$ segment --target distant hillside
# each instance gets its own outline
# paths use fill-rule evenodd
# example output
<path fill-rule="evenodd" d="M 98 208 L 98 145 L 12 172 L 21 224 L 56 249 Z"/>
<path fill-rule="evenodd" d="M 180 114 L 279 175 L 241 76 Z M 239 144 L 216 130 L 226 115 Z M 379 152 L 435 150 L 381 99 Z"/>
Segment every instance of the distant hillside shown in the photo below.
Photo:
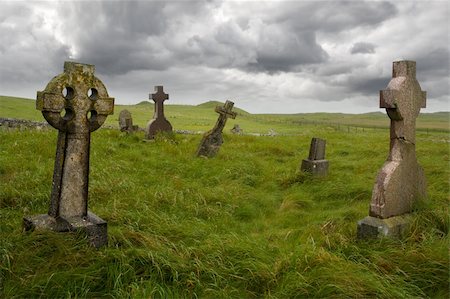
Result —
<path fill-rule="evenodd" d="M 220 106 L 224 105 L 224 103 L 219 101 L 209 101 L 196 105 L 196 107 L 203 108 L 215 109 L 216 106 L 220 105 Z M 239 114 L 250 114 L 250 113 L 242 109 L 238 108 L 235 105 L 233 108 L 233 111 L 237 112 Z"/>
<path fill-rule="evenodd" d="M 153 105 L 153 103 L 151 103 L 151 102 L 147 100 L 148 101 L 143 100 L 145 101 L 142 101 L 136 104 L 136 106 L 142 106 L 149 105 Z"/>
<path fill-rule="evenodd" d="M 227 122 L 227 129 L 237 123 L 246 132 L 253 132 L 266 133 L 272 129 L 280 133 L 296 133 L 304 131 L 304 126 L 313 125 L 311 126 L 322 125 L 332 127 L 346 126 L 370 128 L 389 128 L 389 119 L 385 113 L 375 112 L 360 114 L 324 113 L 280 114 L 251 114 L 239 108 L 234 107 L 233 110 L 239 114 L 236 118 Z M 165 105 L 165 116 L 176 129 L 202 131 L 209 130 L 217 120 L 217 115 L 214 111 L 215 106 L 224 104 L 218 101 L 210 101 L 197 105 Z M 41 111 L 36 110 L 35 100 L 8 96 L 0 96 L 0 117 L 22 119 L 37 121 L 44 121 Z M 121 110 L 126 109 L 132 113 L 134 124 L 144 127 L 153 116 L 153 103 L 147 100 L 134 105 L 115 105 L 114 115 L 109 116 L 105 123 L 109 125 L 117 125 L 118 117 Z M 450 132 L 450 112 L 424 113 L 419 114 L 416 127 L 420 130 L 426 129 Z"/>

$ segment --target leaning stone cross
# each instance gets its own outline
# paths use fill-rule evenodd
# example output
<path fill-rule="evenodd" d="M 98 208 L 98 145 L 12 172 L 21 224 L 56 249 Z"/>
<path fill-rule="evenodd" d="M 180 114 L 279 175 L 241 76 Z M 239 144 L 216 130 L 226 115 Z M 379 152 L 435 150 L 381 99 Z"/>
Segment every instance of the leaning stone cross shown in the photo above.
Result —
<path fill-rule="evenodd" d="M 310 173 L 315 176 L 323 176 L 327 175 L 329 163 L 328 160 L 325 160 L 325 152 L 326 140 L 318 138 L 312 138 L 310 148 L 309 155 L 308 159 L 302 160 L 301 167 L 301 171 Z"/>
<path fill-rule="evenodd" d="M 215 112 L 219 113 L 219 117 L 213 129 L 209 131 L 204 135 L 197 152 L 197 156 L 213 157 L 217 154 L 223 141 L 222 133 L 226 123 L 228 116 L 235 120 L 237 113 L 232 111 L 234 103 L 230 101 L 226 101 L 225 106 L 216 106 Z"/>
<path fill-rule="evenodd" d="M 163 86 L 155 86 L 156 93 L 151 94 L 151 99 L 155 102 L 153 119 L 148 122 L 146 130 L 146 139 L 153 139 L 158 132 L 172 132 L 172 127 L 169 121 L 165 118 L 164 111 L 164 101 L 169 99 L 169 95 L 163 92 Z"/>
<path fill-rule="evenodd" d="M 63 73 L 53 78 L 48 84 L 44 90 L 37 93 L 36 108 L 41 111 L 48 123 L 58 130 L 58 135 L 50 204 L 48 214 L 33 216 L 24 218 L 24 226 L 26 230 L 38 228 L 48 229 L 56 231 L 84 231 L 88 236 L 91 244 L 98 247 L 107 243 L 107 223 L 95 215 L 88 211 L 88 195 L 90 134 L 102 126 L 108 115 L 113 114 L 114 104 L 114 98 L 110 98 L 104 85 L 94 74 L 95 69 L 93 65 L 82 64 L 73 62 L 65 62 Z"/>
<path fill-rule="evenodd" d="M 416 63 L 412 61 L 398 61 L 393 63 L 393 77 L 385 90 L 380 91 L 380 107 L 385 108 L 391 121 L 390 130 L 390 150 L 387 160 L 378 174 L 373 190 L 369 212 L 369 216 L 358 222 L 358 237 L 380 235 L 400 235 L 407 225 L 406 217 L 400 216 L 411 212 L 415 203 L 426 196 L 426 183 L 423 170 L 417 161 L 415 149 L 415 124 L 421 108 L 426 108 L 426 92 L 422 90 L 416 78 Z"/>

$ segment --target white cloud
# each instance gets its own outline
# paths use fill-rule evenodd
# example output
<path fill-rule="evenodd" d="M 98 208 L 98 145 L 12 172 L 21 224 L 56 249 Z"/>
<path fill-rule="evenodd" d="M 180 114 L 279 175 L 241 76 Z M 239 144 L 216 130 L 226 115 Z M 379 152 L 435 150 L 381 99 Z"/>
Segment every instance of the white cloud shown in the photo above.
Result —
<path fill-rule="evenodd" d="M 428 91 L 428 111 L 448 110 L 449 92 L 449 4 L 445 1 L 412 2 L 398 1 L 220 1 L 160 2 L 130 1 L 20 2 L 0 2 L 0 94 L 34 97 L 37 90 L 42 90 L 51 78 L 62 71 L 63 61 L 71 58 L 95 65 L 98 74 L 118 103 L 136 103 L 147 98 L 154 85 L 162 84 L 170 95 L 170 103 L 196 104 L 208 100 L 234 100 L 237 106 L 253 112 L 295 113 L 321 111 L 362 112 L 378 110 L 378 90 L 384 89 L 391 76 L 392 61 L 400 59 L 417 60 L 418 78 L 423 89 Z"/>

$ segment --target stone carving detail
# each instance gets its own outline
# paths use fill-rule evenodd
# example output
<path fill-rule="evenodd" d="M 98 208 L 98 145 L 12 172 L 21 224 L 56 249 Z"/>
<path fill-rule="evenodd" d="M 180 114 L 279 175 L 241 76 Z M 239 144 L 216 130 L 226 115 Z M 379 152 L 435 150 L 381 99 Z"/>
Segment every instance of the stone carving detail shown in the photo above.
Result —
<path fill-rule="evenodd" d="M 416 158 L 415 145 L 415 124 L 421 108 L 426 108 L 426 92 L 422 90 L 416 78 L 416 63 L 412 61 L 398 61 L 393 63 L 393 73 L 392 78 L 385 90 L 380 91 L 380 107 L 385 108 L 391 121 L 390 130 L 390 148 L 388 157 L 377 177 L 373 190 L 369 212 L 369 216 L 358 223 L 358 237 L 364 237 L 368 235 L 377 235 L 373 228 L 373 223 L 377 223 L 379 228 L 381 220 L 390 219 L 389 223 L 393 223 L 392 218 L 412 212 L 415 203 L 421 198 L 426 198 L 426 183 L 424 173 Z M 399 235 L 406 225 L 404 221 L 396 219 L 395 224 L 384 227 L 385 235 Z M 379 219 L 370 219 L 370 217 Z"/>
<path fill-rule="evenodd" d="M 36 108 L 41 111 L 44 117 L 51 126 L 58 130 L 58 135 L 50 204 L 48 214 L 26 217 L 24 219 L 24 230 L 43 229 L 48 229 L 56 231 L 84 231 L 88 236 L 91 244 L 97 247 L 107 244 L 107 222 L 88 211 L 88 194 L 90 134 L 102 126 L 108 115 L 113 114 L 114 104 L 114 98 L 110 98 L 104 85 L 94 74 L 95 69 L 93 65 L 82 64 L 73 62 L 64 62 L 64 72 L 51 80 L 43 91 L 37 93 Z"/>
<path fill-rule="evenodd" d="M 235 120 L 237 113 L 232 111 L 234 103 L 230 101 L 226 101 L 225 106 L 216 106 L 215 112 L 219 113 L 219 117 L 213 129 L 205 133 L 197 151 L 197 156 L 214 157 L 218 152 L 223 142 L 223 138 L 222 133 L 226 123 L 228 116 Z"/>
<path fill-rule="evenodd" d="M 325 160 L 325 151 L 326 141 L 322 139 L 318 138 L 312 138 L 310 148 L 309 155 L 308 159 L 302 160 L 301 171 L 307 172 L 313 175 L 318 176 L 326 176 L 328 172 L 328 168 L 329 164 L 328 160 Z"/>
<path fill-rule="evenodd" d="M 153 119 L 148 122 L 146 129 L 146 139 L 154 139 L 155 135 L 159 132 L 172 132 L 172 127 L 169 121 L 165 118 L 164 111 L 164 101 L 169 99 L 169 95 L 163 92 L 163 86 L 155 86 L 156 93 L 151 94 L 151 99 L 155 102 Z"/>

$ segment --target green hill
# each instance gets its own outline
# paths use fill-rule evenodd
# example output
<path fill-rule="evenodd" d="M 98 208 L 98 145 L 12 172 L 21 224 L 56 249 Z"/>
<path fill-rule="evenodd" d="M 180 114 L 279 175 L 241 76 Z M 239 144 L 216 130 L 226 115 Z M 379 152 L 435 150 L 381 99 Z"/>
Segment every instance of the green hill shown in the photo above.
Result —
<path fill-rule="evenodd" d="M 271 114 L 251 114 L 235 106 L 234 111 L 238 112 L 236 119 L 229 119 L 225 130 L 231 129 L 234 124 L 239 124 L 244 132 L 265 133 L 272 129 L 279 133 L 290 134 L 297 134 L 302 133 L 301 125 L 328 125 L 340 130 L 349 129 L 344 126 L 367 128 L 389 128 L 389 119 L 384 113 L 378 112 L 359 114 L 327 113 Z M 172 124 L 175 129 L 183 130 L 204 131 L 209 130 L 214 124 L 217 119 L 217 114 L 213 109 L 218 105 L 224 104 L 217 101 L 209 101 L 198 105 L 165 105 L 165 113 L 167 118 Z M 0 117 L 7 117 L 43 121 L 41 113 L 35 109 L 35 100 L 4 96 L 0 96 Z M 123 109 L 129 110 L 132 114 L 134 123 L 144 128 L 153 115 L 153 104 L 149 101 L 143 101 L 135 105 L 116 105 L 114 115 L 108 117 L 106 124 L 117 125 L 119 112 Z M 450 131 L 450 112 L 439 112 L 435 113 L 421 113 L 417 121 L 417 129 L 422 130 L 431 130 Z"/>

